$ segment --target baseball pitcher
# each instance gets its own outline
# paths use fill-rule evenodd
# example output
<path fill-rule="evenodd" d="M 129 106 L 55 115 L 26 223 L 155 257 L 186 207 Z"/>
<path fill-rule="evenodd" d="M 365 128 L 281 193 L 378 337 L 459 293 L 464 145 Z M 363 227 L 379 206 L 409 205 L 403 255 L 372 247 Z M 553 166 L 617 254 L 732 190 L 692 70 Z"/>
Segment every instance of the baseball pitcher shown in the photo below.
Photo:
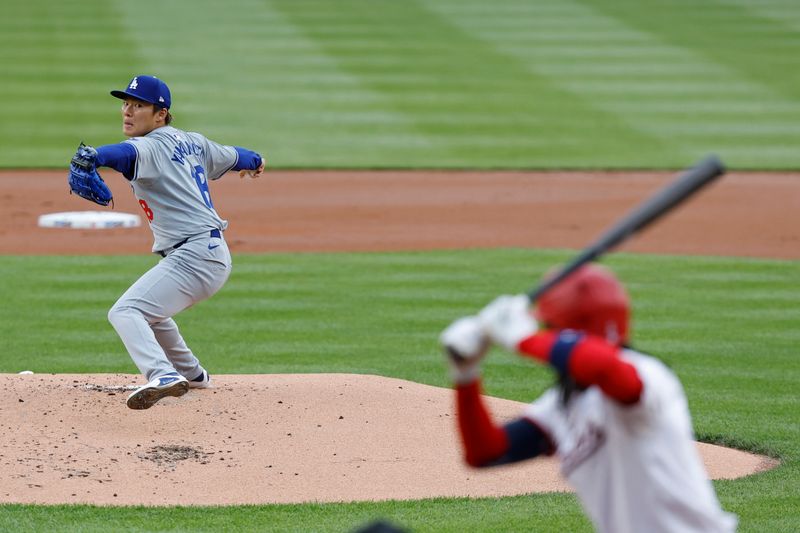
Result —
<path fill-rule="evenodd" d="M 110 167 L 121 173 L 128 181 L 154 235 L 152 251 L 163 258 L 129 288 L 110 309 L 108 317 L 134 362 L 148 383 L 134 391 L 126 401 L 130 409 L 148 409 L 165 396 L 181 396 L 191 388 L 206 388 L 210 386 L 210 375 L 184 341 L 172 317 L 181 311 L 215 294 L 227 280 L 231 271 L 231 257 L 223 235 L 228 223 L 218 215 L 212 199 L 208 181 L 218 179 L 230 170 L 240 170 L 240 176 L 260 177 L 266 163 L 258 153 L 240 147 L 217 144 L 198 133 L 183 131 L 171 126 L 171 93 L 166 83 L 154 76 L 140 75 L 132 78 L 126 89 L 111 91 L 111 95 L 122 100 L 122 132 L 128 139 L 120 143 L 94 148 L 81 144 L 70 165 L 69 183 L 72 192 L 104 206 L 113 201 L 113 196 L 97 171 L 97 167 Z"/>
<path fill-rule="evenodd" d="M 541 296 L 532 316 L 527 295 L 498 297 L 477 315 L 456 320 L 441 335 L 455 383 L 458 425 L 467 463 L 474 467 L 489 467 L 554 454 L 560 459 L 562 473 L 575 489 L 583 507 L 598 531 L 618 533 L 634 532 L 732 532 L 737 526 L 736 516 L 723 512 L 697 452 L 686 398 L 679 380 L 662 362 L 629 348 L 629 301 L 622 285 L 610 271 L 589 263 Z M 494 423 L 481 397 L 480 362 L 492 343 L 553 367 L 560 382 L 528 406 L 520 418 L 501 427 Z"/>

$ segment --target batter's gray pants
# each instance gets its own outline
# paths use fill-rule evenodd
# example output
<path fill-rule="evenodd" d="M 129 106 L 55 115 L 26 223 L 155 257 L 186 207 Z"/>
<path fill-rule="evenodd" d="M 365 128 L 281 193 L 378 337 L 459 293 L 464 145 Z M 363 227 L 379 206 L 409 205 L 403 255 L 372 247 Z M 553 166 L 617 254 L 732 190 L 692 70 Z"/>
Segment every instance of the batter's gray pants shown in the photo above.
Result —
<path fill-rule="evenodd" d="M 208 232 L 192 238 L 179 248 L 172 251 L 137 281 L 121 296 L 108 313 L 108 319 L 117 332 L 135 364 L 148 381 L 176 371 L 190 380 L 200 375 L 202 368 L 199 361 L 185 343 L 172 317 L 181 311 L 215 294 L 226 282 L 231 272 L 231 258 L 229 250 L 223 238 L 211 237 Z"/>

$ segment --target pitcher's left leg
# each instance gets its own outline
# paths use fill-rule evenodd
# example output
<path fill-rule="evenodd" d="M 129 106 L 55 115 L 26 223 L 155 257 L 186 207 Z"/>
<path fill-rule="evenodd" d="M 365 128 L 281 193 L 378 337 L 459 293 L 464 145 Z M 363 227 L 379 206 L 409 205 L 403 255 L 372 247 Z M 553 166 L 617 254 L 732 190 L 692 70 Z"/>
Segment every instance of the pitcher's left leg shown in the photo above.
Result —
<path fill-rule="evenodd" d="M 208 241 L 201 239 L 189 243 L 174 253 L 176 260 L 180 259 L 182 266 L 186 273 L 195 279 L 194 303 L 210 298 L 226 283 L 231 271 L 231 259 L 227 245 L 222 238 L 215 238 Z M 189 380 L 192 387 L 208 387 L 208 374 L 201 365 L 199 360 L 188 346 L 180 333 L 177 325 L 171 317 L 151 325 L 155 337 L 170 362 L 178 372 Z"/>
<path fill-rule="evenodd" d="M 150 325 L 156 340 L 163 350 L 167 358 L 175 369 L 182 375 L 188 379 L 192 379 L 198 375 L 202 370 L 198 359 L 189 348 L 179 331 L 177 324 L 171 317 L 164 320 Z"/>

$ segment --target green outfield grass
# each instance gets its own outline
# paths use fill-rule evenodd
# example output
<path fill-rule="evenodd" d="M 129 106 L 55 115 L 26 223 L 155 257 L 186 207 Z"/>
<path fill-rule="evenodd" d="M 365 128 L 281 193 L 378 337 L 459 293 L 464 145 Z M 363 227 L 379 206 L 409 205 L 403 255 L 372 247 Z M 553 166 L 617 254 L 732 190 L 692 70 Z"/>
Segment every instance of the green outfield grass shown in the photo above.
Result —
<path fill-rule="evenodd" d="M 384 375 L 437 386 L 449 386 L 437 343 L 437 335 L 453 318 L 476 311 L 498 294 L 527 290 L 543 271 L 572 257 L 574 252 L 511 249 L 402 253 L 237 255 L 233 275 L 219 295 L 177 316 L 183 334 L 213 373 L 351 372 Z M 714 483 L 725 508 L 740 515 L 742 532 L 800 530 L 800 407 L 797 392 L 800 359 L 797 355 L 800 266 L 797 262 L 619 254 L 607 260 L 630 290 L 634 305 L 634 346 L 664 359 L 682 379 L 689 399 L 698 439 L 779 457 L 783 463 L 779 469 L 740 480 Z M 217 530 L 247 531 L 348 531 L 374 518 L 385 518 L 416 531 L 590 531 L 572 495 L 533 495 L 498 499 L 440 499 L 408 502 L 165 509 L 0 505 L 0 530 L 106 531 L 109 524 L 126 531 Z M 156 260 L 151 257 L 22 257 L 0 256 L 0 276 L 4 281 L 4 302 L 0 310 L 0 372 L 137 372 L 105 317 L 113 301 Z M 486 362 L 485 379 L 487 394 L 525 402 L 535 399 L 553 380 L 549 370 L 496 349 Z"/>
<path fill-rule="evenodd" d="M 800 71 L 795 63 L 800 51 L 800 4 L 794 0 L 733 0 L 637 2 L 632 0 L 238 0 L 231 1 L 5 0 L 0 25 L 0 167 L 64 167 L 80 140 L 97 145 L 121 141 L 118 104 L 107 91 L 123 87 L 134 73 L 154 73 L 171 84 L 177 126 L 204 132 L 221 142 L 244 145 L 267 153 L 272 167 L 641 168 L 683 168 L 706 153 L 717 152 L 732 168 L 793 169 L 800 167 Z"/>

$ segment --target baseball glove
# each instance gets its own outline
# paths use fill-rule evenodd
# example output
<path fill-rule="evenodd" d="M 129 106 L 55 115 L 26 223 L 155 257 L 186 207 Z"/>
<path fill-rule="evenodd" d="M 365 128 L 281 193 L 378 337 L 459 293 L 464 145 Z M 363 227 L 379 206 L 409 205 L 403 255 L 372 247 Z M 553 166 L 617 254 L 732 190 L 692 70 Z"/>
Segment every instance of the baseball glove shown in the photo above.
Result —
<path fill-rule="evenodd" d="M 68 180 L 71 192 L 100 205 L 106 206 L 111 202 L 113 208 L 113 195 L 96 170 L 97 151 L 92 147 L 80 143 L 76 153 L 71 160 Z"/>

